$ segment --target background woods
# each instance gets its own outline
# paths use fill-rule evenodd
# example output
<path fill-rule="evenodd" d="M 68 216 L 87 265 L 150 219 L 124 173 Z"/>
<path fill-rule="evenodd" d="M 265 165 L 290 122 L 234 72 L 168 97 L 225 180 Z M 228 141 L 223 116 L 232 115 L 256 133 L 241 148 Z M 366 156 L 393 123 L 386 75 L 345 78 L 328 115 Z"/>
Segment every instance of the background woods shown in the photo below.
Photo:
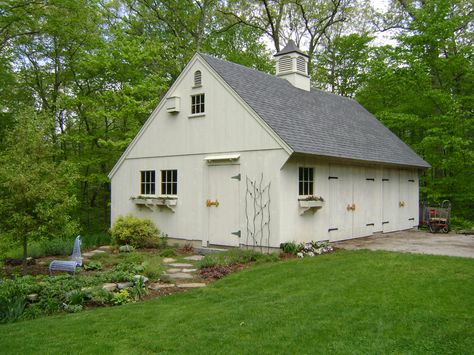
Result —
<path fill-rule="evenodd" d="M 452 199 L 455 217 L 474 220 L 473 79 L 472 17 L 474 6 L 468 0 L 391 0 L 387 9 L 374 9 L 368 0 L 275 0 L 271 1 L 211 0 L 5 0 L 0 5 L 0 179 L 0 204 L 15 209 L 26 204 L 18 198 L 23 194 L 44 202 L 41 208 L 25 210 L 24 218 L 37 218 L 40 210 L 45 220 L 67 216 L 67 222 L 54 225 L 55 231 L 38 228 L 44 238 L 81 228 L 88 231 L 107 229 L 109 222 L 109 186 L 107 174 L 160 99 L 196 51 L 202 51 L 267 72 L 273 72 L 272 54 L 281 49 L 291 37 L 310 57 L 310 71 L 315 87 L 357 99 L 434 167 L 423 175 L 422 200 Z M 0 235 L 11 236 L 11 211 L 5 207 L 0 212 Z M 42 146 L 42 154 L 30 154 L 28 149 Z M 17 234 L 31 233 L 17 230 Z"/>

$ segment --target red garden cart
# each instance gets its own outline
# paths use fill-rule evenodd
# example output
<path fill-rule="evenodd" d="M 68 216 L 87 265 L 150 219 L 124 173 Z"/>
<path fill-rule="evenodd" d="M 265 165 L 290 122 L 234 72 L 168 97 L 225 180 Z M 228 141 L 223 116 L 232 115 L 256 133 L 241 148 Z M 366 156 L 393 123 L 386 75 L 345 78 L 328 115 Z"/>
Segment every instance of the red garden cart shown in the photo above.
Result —
<path fill-rule="evenodd" d="M 440 205 L 435 207 L 424 204 L 423 205 L 420 224 L 425 226 L 430 232 L 435 233 L 440 231 L 447 234 L 450 230 L 450 222 L 451 208 L 451 204 L 449 200 L 444 200 Z"/>

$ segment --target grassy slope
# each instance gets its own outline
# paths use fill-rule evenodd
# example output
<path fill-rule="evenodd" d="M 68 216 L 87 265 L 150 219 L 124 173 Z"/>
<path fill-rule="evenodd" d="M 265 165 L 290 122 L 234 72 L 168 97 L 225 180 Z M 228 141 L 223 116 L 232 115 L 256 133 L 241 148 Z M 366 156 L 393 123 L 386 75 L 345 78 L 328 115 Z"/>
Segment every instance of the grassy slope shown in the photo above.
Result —
<path fill-rule="evenodd" d="M 381 353 L 470 353 L 474 347 L 474 260 L 468 259 L 379 252 L 358 251 L 354 252 L 341 252 L 309 259 L 262 265 L 230 276 L 209 287 L 142 303 L 85 312 L 78 314 L 57 316 L 0 326 L 0 347 L 2 353 L 104 353 L 129 354 L 162 352 L 167 353 L 248 353 L 349 353 L 356 354 Z"/>

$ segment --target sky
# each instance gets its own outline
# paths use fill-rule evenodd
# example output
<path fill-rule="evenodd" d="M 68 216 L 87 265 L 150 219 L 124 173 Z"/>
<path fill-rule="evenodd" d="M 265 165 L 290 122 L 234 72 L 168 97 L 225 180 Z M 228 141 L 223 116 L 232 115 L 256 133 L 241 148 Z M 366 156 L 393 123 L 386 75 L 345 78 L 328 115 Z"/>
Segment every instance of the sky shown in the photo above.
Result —
<path fill-rule="evenodd" d="M 382 10 L 386 9 L 388 6 L 388 0 L 371 0 L 372 5 L 377 9 Z"/>

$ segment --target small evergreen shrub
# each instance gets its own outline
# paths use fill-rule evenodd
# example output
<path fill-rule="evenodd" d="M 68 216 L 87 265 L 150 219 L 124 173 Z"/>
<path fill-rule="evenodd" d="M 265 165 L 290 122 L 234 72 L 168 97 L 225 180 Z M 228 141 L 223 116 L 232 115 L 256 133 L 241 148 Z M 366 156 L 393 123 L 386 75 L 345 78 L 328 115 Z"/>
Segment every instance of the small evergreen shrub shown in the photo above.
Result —
<path fill-rule="evenodd" d="M 160 230 L 155 226 L 151 220 L 135 217 L 131 215 L 126 216 L 120 216 L 115 222 L 111 229 L 111 235 L 114 243 L 120 245 L 130 245 L 136 248 L 143 247 L 148 247 L 151 245 L 159 245 Z"/>

